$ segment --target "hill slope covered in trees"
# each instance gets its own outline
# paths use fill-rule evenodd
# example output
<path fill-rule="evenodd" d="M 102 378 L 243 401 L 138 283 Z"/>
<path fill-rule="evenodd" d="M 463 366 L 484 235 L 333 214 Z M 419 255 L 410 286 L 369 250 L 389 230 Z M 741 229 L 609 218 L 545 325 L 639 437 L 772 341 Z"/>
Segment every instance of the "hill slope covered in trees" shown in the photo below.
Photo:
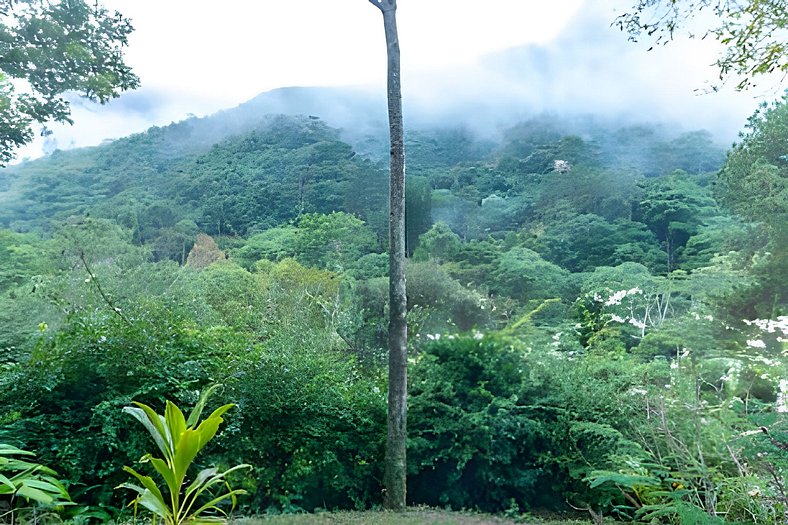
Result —
<path fill-rule="evenodd" d="M 782 101 L 754 116 L 740 144 L 727 153 L 705 132 L 676 133 L 650 125 L 616 126 L 595 118 L 536 117 L 489 137 L 461 127 L 421 127 L 407 135 L 408 320 L 412 347 L 409 460 L 410 502 L 515 513 L 539 508 L 566 509 L 566 504 L 627 518 L 685 520 L 700 513 L 712 520 L 780 522 L 788 509 L 783 490 L 786 472 L 785 380 L 785 191 L 787 102 Z M 120 409 L 133 399 L 159 405 L 165 397 L 188 405 L 207 384 L 223 383 L 222 399 L 239 406 L 208 456 L 221 464 L 251 463 L 254 475 L 238 481 L 251 494 L 240 503 L 248 511 L 368 507 L 380 503 L 386 388 L 381 371 L 385 350 L 387 177 L 380 134 L 336 128 L 314 116 L 259 115 L 252 105 L 212 117 L 189 120 L 88 149 L 64 151 L 2 171 L 0 183 L 0 426 L 0 439 L 32 450 L 66 477 L 80 502 L 118 510 L 127 495 L 112 490 L 146 449 L 145 435 L 130 427 Z"/>

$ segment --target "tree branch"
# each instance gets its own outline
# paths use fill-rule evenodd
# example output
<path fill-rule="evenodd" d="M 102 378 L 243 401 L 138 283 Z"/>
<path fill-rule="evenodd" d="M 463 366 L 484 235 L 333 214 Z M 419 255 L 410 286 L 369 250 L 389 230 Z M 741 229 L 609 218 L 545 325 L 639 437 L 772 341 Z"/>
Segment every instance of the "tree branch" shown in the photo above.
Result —
<path fill-rule="evenodd" d="M 79 256 L 89 276 L 91 281 L 95 286 L 100 295 L 113 312 L 117 315 L 128 325 L 132 324 L 126 316 L 122 312 L 120 308 L 116 307 L 104 292 L 95 276 L 91 270 L 88 264 L 83 251 L 80 250 Z"/>
<path fill-rule="evenodd" d="M 383 12 L 392 11 L 396 9 L 396 0 L 368 0 L 371 4 L 378 8 Z"/>
<path fill-rule="evenodd" d="M 773 437 L 770 433 L 767 427 L 761 427 L 760 430 L 764 433 L 774 446 L 784 451 L 788 451 L 788 443 L 781 442 Z"/>
<path fill-rule="evenodd" d="M 619 490 L 626 500 L 633 504 L 636 509 L 640 509 L 642 508 L 642 504 L 638 501 L 631 495 L 626 492 L 620 485 L 616 484 L 616 488 Z"/>

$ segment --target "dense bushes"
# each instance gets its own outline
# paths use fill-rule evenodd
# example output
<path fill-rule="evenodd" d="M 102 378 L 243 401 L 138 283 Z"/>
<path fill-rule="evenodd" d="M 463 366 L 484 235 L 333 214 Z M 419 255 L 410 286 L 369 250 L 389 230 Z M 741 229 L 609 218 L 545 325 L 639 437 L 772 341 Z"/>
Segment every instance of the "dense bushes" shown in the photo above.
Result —
<path fill-rule="evenodd" d="M 628 520 L 660 517 L 683 524 L 690 514 L 699 512 L 699 523 L 716 523 L 714 516 L 727 516 L 730 522 L 753 520 L 777 524 L 788 508 L 782 493 L 786 464 L 785 426 L 772 418 L 767 430 L 747 431 L 774 413 L 768 405 L 752 400 L 749 410 L 733 391 L 703 387 L 709 376 L 690 358 L 671 368 L 665 360 L 642 364 L 633 358 L 589 357 L 571 360 L 556 354 L 528 351 L 521 340 L 482 334 L 445 336 L 426 344 L 419 352 L 411 373 L 410 452 L 410 497 L 413 502 L 457 508 L 473 507 L 491 511 L 521 511 L 536 507 L 562 508 L 566 502 L 596 515 L 613 514 Z M 757 473 L 772 472 L 771 481 Z M 756 394 L 752 389 L 740 396 Z"/>
<path fill-rule="evenodd" d="M 121 411 L 132 399 L 159 406 L 166 398 L 190 405 L 204 386 L 218 381 L 227 385 L 216 401 L 238 403 L 237 414 L 228 414 L 228 427 L 210 456 L 234 465 L 242 458 L 255 466 L 254 481 L 245 482 L 252 496 L 243 502 L 255 512 L 269 508 L 283 510 L 368 506 L 378 501 L 380 492 L 382 445 L 385 440 L 385 384 L 361 374 L 349 358 L 314 350 L 286 351 L 274 340 L 262 345 L 248 337 L 223 328 L 199 329 L 185 319 L 151 310 L 146 318 L 132 317 L 130 325 L 111 313 L 72 317 L 64 328 L 52 336 L 42 335 L 29 362 L 15 367 L 0 376 L 0 441 L 17 443 L 39 452 L 42 462 L 56 466 L 72 486 L 71 492 L 80 502 L 120 508 L 122 502 L 111 489 L 125 479 L 120 467 L 136 462 L 148 446 L 146 434 L 129 423 Z"/>
<path fill-rule="evenodd" d="M 523 510 L 535 498 L 540 471 L 539 459 L 545 448 L 545 428 L 531 415 L 534 385 L 529 381 L 530 369 L 520 352 L 489 337 L 448 336 L 427 345 L 422 349 L 412 370 L 410 387 L 409 494 L 413 503 L 500 511 L 510 507 Z"/>
<path fill-rule="evenodd" d="M 624 449 L 638 446 L 624 437 L 627 430 L 634 430 L 645 417 L 644 398 L 631 395 L 630 390 L 666 376 L 663 366 L 634 366 L 630 363 L 607 363 L 601 360 L 569 361 L 556 355 L 528 351 L 522 343 L 500 336 L 478 335 L 448 336 L 427 344 L 419 353 L 411 375 L 410 425 L 411 491 L 413 502 L 460 508 L 474 507 L 490 511 L 526 510 L 535 506 L 561 508 L 569 497 L 577 504 L 598 501 L 584 480 L 590 471 L 611 463 L 610 456 Z"/>
<path fill-rule="evenodd" d="M 465 135 L 442 134 L 432 143 L 424 135 L 409 163 L 410 502 L 515 513 L 540 508 L 568 510 L 568 505 L 626 519 L 717 523 L 724 519 L 774 524 L 785 521 L 786 429 L 785 307 L 778 290 L 785 280 L 780 214 L 751 225 L 764 209 L 736 198 L 732 180 L 746 171 L 747 192 L 775 182 L 783 161 L 770 136 L 783 128 L 767 126 L 769 140 L 760 140 L 758 126 L 780 122 L 784 103 L 753 120 L 752 134 L 734 152 L 716 190 L 743 218 L 733 218 L 715 204 L 710 175 L 698 171 L 714 165 L 717 150 L 701 135 L 669 142 L 651 129 L 589 130 L 581 139 L 561 132 L 559 121 L 535 121 L 506 132 L 499 147 L 473 146 L 471 154 L 434 157 L 475 144 Z M 32 204 L 22 215 L 17 207 L 0 212 L 0 220 L 39 230 L 35 234 L 0 232 L 0 440 L 34 451 L 65 477 L 76 501 L 120 509 L 123 497 L 110 489 L 124 479 L 119 467 L 134 463 L 147 448 L 147 438 L 120 414 L 132 399 L 160 407 L 166 399 L 188 406 L 206 384 L 222 384 L 214 403 L 237 403 L 205 455 L 205 465 L 253 464 L 253 475 L 231 480 L 250 494 L 240 500 L 244 512 L 377 506 L 382 500 L 383 444 L 385 439 L 387 255 L 383 253 L 385 172 L 356 155 L 337 133 L 314 119 L 272 117 L 258 131 L 231 139 L 210 150 L 192 148 L 196 156 L 148 159 L 138 148 L 164 131 L 117 143 L 83 158 L 89 171 L 94 162 L 121 160 L 125 149 L 135 150 L 141 173 L 134 179 L 128 162 L 116 175 L 103 163 L 88 190 L 96 193 L 80 205 L 75 181 L 89 181 L 84 175 L 56 179 L 55 164 L 79 173 L 78 154 L 56 155 L 36 174 L 36 162 L 19 168 L 19 189 Z M 50 225 L 31 213 L 64 218 Z"/>
<path fill-rule="evenodd" d="M 234 480 L 251 494 L 240 502 L 250 512 L 370 507 L 380 503 L 385 422 L 385 384 L 377 367 L 359 364 L 341 345 L 333 301 L 340 289 L 336 274 L 285 260 L 258 266 L 254 275 L 228 261 L 184 274 L 207 304 L 193 310 L 168 300 L 148 300 L 142 308 L 126 308 L 121 317 L 105 307 L 79 309 L 56 332 L 43 327 L 28 361 L 9 366 L 0 375 L 0 440 L 38 451 L 42 462 L 53 466 L 67 478 L 76 501 L 118 509 L 124 503 L 110 488 L 123 480 L 120 466 L 134 463 L 148 447 L 145 435 L 125 421 L 120 410 L 133 399 L 160 406 L 164 398 L 191 405 L 205 384 L 224 383 L 216 402 L 237 402 L 226 428 L 204 458 L 207 463 L 252 463 L 254 476 Z M 410 408 L 410 498 L 413 503 L 511 512 L 539 508 L 564 508 L 565 504 L 632 518 L 659 514 L 675 521 L 698 509 L 775 521 L 785 507 L 779 488 L 785 472 L 783 424 L 773 418 L 774 390 L 754 358 L 749 368 L 737 368 L 741 358 L 686 360 L 671 368 L 667 359 L 648 360 L 636 352 L 603 353 L 598 345 L 581 346 L 583 324 L 566 335 L 538 322 L 540 306 L 504 332 L 435 335 L 418 338 L 424 344 L 413 349 Z M 620 287 L 644 268 L 631 263 L 589 275 L 584 286 L 595 287 L 597 278 Z M 713 333 L 698 330 L 699 339 L 687 339 L 693 351 L 715 342 Z M 630 306 L 603 297 L 597 302 L 603 326 L 605 310 Z M 262 313 L 263 325 L 238 321 Z M 214 326 L 195 324 L 194 315 L 213 320 Z M 770 433 L 751 432 L 764 424 Z M 654 336 L 638 344 L 657 344 Z"/>
<path fill-rule="evenodd" d="M 266 349 L 253 360 L 246 360 L 228 384 L 226 397 L 238 403 L 239 413 L 221 441 L 228 463 L 241 458 L 255 466 L 253 479 L 247 488 L 252 496 L 243 504 L 256 512 L 265 510 L 286 511 L 343 508 L 365 508 L 380 502 L 383 449 L 385 441 L 385 383 L 363 376 L 352 362 L 333 355 L 314 352 Z"/>
<path fill-rule="evenodd" d="M 130 428 L 120 410 L 133 399 L 160 404 L 164 398 L 192 401 L 193 393 L 207 383 L 221 378 L 224 365 L 239 349 L 239 342 L 226 329 L 199 331 L 177 319 L 167 318 L 164 311 L 152 318 L 136 319 L 128 325 L 121 318 L 104 313 L 72 317 L 63 329 L 51 336 L 45 333 L 39 340 L 29 362 L 18 365 L 0 377 L 0 420 L 5 423 L 0 430 L 0 440 L 19 444 L 38 453 L 44 463 L 55 466 L 73 486 L 72 495 L 79 495 L 82 502 L 108 504 L 112 499 L 112 488 L 123 480 L 119 468 L 140 458 L 145 449 L 144 434 Z"/>

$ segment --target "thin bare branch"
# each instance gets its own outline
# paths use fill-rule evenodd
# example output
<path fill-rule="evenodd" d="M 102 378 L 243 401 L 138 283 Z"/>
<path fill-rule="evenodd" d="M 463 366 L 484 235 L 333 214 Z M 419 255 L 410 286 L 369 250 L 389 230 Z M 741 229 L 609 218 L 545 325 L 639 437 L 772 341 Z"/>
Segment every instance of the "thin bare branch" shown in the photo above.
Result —
<path fill-rule="evenodd" d="M 126 316 L 122 312 L 120 308 L 116 307 L 105 293 L 100 285 L 100 283 L 90 268 L 85 257 L 84 251 L 80 251 L 79 255 L 84 267 L 90 278 L 91 283 L 94 284 L 101 297 L 110 308 L 112 312 L 119 316 L 128 326 L 132 324 Z"/>

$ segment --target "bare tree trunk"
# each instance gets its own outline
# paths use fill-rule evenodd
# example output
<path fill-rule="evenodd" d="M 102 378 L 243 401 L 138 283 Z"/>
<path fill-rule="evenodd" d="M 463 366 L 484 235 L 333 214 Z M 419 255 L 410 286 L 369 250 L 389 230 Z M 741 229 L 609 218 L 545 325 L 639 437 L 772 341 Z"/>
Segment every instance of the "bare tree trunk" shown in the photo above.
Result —
<path fill-rule="evenodd" d="M 390 272 L 389 277 L 389 351 L 388 426 L 384 478 L 385 492 L 385 507 L 391 510 L 403 510 L 406 505 L 406 431 L 407 409 L 407 339 L 405 271 L 405 207 L 404 138 L 401 97 L 400 54 L 396 21 L 396 0 L 368 0 L 382 11 L 383 15 L 388 61 L 387 97 L 390 132 L 390 194 L 389 251 Z"/>

